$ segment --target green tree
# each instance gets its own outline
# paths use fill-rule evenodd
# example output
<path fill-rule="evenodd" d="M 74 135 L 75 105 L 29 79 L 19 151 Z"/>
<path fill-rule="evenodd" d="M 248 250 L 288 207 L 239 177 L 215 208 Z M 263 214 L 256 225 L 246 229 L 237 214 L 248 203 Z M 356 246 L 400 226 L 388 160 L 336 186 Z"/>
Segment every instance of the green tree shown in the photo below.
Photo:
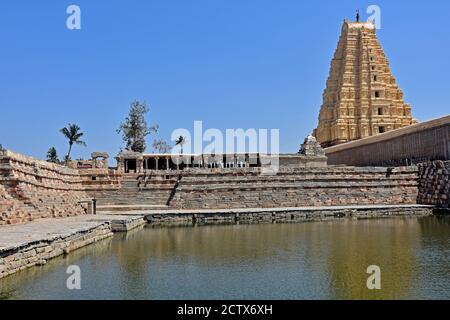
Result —
<path fill-rule="evenodd" d="M 47 161 L 53 163 L 59 163 L 58 155 L 57 154 L 57 150 L 53 147 L 49 148 L 49 149 L 47 153 Z"/>
<path fill-rule="evenodd" d="M 182 136 L 179 136 L 175 141 L 175 145 L 178 146 L 178 144 L 181 148 L 181 154 L 183 154 L 183 147 L 187 142 L 186 138 Z"/>
<path fill-rule="evenodd" d="M 71 152 L 74 144 L 81 145 L 86 147 L 87 146 L 85 142 L 79 139 L 85 134 L 79 130 L 81 130 L 79 126 L 75 124 L 70 124 L 66 127 L 61 129 L 60 132 L 68 139 L 69 147 L 68 153 L 65 158 L 66 164 L 70 159 Z"/>
<path fill-rule="evenodd" d="M 121 123 L 119 128 L 117 131 L 118 134 L 122 133 L 122 139 L 126 145 L 126 149 L 135 152 L 143 153 L 146 149 L 146 136 L 153 132 L 157 132 L 158 126 L 149 127 L 145 118 L 146 115 L 149 111 L 149 109 L 145 102 L 142 103 L 136 100 L 130 104 L 130 110 L 128 115 L 124 122 Z"/>

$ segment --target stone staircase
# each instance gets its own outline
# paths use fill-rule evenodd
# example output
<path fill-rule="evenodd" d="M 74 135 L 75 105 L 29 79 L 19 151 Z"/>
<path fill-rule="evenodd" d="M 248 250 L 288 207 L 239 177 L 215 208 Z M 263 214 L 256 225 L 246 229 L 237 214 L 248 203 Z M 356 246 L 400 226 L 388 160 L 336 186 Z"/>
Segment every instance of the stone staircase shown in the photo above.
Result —
<path fill-rule="evenodd" d="M 168 202 L 176 184 L 177 180 L 173 175 L 166 179 L 165 175 L 157 176 L 149 176 L 137 174 L 128 174 L 124 176 L 120 187 L 114 190 L 110 190 L 103 192 L 95 192 L 92 194 L 97 200 L 97 211 L 140 211 L 148 209 L 159 209 L 167 207 Z"/>
<path fill-rule="evenodd" d="M 8 192 L 2 185 L 0 188 L 0 224 L 11 224 L 22 223 L 44 218 L 55 217 L 61 217 L 84 214 L 86 213 L 85 208 L 74 198 L 69 195 L 64 196 L 43 192 L 35 192 L 30 186 L 25 185 L 21 187 L 14 189 L 14 192 Z"/>
<path fill-rule="evenodd" d="M 23 223 L 39 219 L 47 218 L 66 217 L 87 214 L 88 204 L 84 203 L 88 197 L 83 188 L 77 171 L 69 169 L 64 167 L 11 152 L 3 149 L 0 153 L 0 224 L 14 224 Z"/>
<path fill-rule="evenodd" d="M 22 204 L 10 196 L 6 190 L 3 185 L 0 184 L 0 225 L 11 223 L 11 219 L 15 218 L 19 220 L 26 219 L 27 215 L 27 210 L 22 209 Z"/>
<path fill-rule="evenodd" d="M 44 215 L 40 214 L 38 209 L 30 200 L 23 197 L 19 197 L 15 198 L 3 187 L 5 186 L 0 185 L 0 225 L 21 223 L 34 220 L 40 218 Z"/>
<path fill-rule="evenodd" d="M 17 223 L 30 221 L 38 219 L 53 217 L 53 218 L 80 215 L 86 214 L 87 207 L 79 202 L 87 197 L 82 193 L 73 192 L 58 190 L 59 191 L 43 190 L 37 190 L 30 185 L 24 184 L 24 185 L 15 189 L 15 191 L 10 193 L 10 199 L 14 204 L 14 209 L 16 221 L 10 221 L 10 223 Z"/>

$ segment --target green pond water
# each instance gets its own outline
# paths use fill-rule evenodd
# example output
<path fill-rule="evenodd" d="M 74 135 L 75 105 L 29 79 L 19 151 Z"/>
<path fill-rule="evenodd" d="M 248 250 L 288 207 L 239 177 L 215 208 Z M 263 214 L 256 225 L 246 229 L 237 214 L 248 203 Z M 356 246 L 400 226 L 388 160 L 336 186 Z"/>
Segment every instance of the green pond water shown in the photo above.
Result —
<path fill-rule="evenodd" d="M 146 228 L 119 235 L 48 262 L 45 266 L 33 268 L 0 280 L 0 299 L 411 299 L 450 299 L 450 217 L 427 217 L 423 218 L 397 218 L 354 221 L 350 220 L 293 224 L 272 224 L 228 225 Z M 381 268 L 381 290 L 368 290 L 367 285 L 367 267 L 375 264 Z M 79 265 L 81 273 L 81 290 L 68 290 L 66 284 L 69 275 L 65 272 L 70 265 Z"/>

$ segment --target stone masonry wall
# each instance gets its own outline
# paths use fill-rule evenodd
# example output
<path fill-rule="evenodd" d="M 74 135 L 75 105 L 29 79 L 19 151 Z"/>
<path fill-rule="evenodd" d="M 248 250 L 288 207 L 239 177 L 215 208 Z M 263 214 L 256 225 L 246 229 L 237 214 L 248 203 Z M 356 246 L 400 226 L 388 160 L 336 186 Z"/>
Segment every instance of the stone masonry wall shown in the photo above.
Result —
<path fill-rule="evenodd" d="M 353 205 L 392 204 L 415 204 L 418 196 L 417 167 L 401 167 L 392 169 L 384 168 L 327 167 L 323 168 L 281 169 L 276 176 L 267 176 L 261 175 L 258 169 L 244 169 L 232 171 L 190 172 L 183 173 L 182 178 L 170 203 L 170 208 L 189 209 L 195 209 L 258 208 Z"/>
<path fill-rule="evenodd" d="M 5 150 L 0 150 L 0 225 L 22 223 L 44 218 L 64 217 L 85 214 L 87 213 L 88 204 L 82 202 L 89 198 L 84 190 L 77 170 L 70 169 L 57 165 L 41 161 Z"/>
<path fill-rule="evenodd" d="M 49 260 L 88 245 L 112 236 L 111 225 L 108 223 L 99 223 L 95 226 L 68 232 L 67 234 L 62 234 L 57 236 L 51 235 L 44 239 L 35 242 L 31 242 L 12 247 L 4 248 L 0 248 L 0 279 L 25 269 L 38 265 L 44 265 Z"/>
<path fill-rule="evenodd" d="M 84 189 L 90 198 L 96 198 L 98 206 L 104 205 L 104 199 L 112 198 L 116 200 L 117 194 L 120 190 L 124 191 L 122 183 L 123 179 L 123 175 L 116 170 L 103 168 L 99 169 L 87 169 L 79 170 L 80 177 L 82 181 L 82 185 Z M 136 198 L 135 201 L 139 201 Z"/>
<path fill-rule="evenodd" d="M 433 205 L 442 208 L 450 208 L 450 161 L 436 161 L 425 163 L 419 165 L 419 188 L 418 203 L 422 204 Z"/>
<path fill-rule="evenodd" d="M 6 215 L 10 215 L 13 213 L 18 216 L 24 216 L 25 214 L 23 210 L 20 205 L 20 202 L 12 197 L 6 190 L 3 185 L 0 184 L 0 211 L 2 214 L 2 218 L 4 214 Z M 0 220 L 1 222 L 1 217 Z"/>

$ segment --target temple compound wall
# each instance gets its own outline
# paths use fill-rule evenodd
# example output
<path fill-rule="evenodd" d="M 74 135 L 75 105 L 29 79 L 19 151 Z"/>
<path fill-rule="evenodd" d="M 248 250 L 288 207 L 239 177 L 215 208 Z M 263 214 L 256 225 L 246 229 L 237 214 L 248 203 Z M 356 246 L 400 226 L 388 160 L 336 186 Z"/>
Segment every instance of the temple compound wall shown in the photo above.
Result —
<path fill-rule="evenodd" d="M 417 124 L 382 134 L 343 144 L 331 147 L 325 149 L 329 165 L 372 166 L 398 166 L 416 164 L 423 162 L 437 160 L 450 160 L 450 115 L 441 118 Z"/>
<path fill-rule="evenodd" d="M 82 184 L 78 171 L 28 157 L 2 149 L 0 153 L 0 225 L 22 223 L 44 218 L 64 217 L 85 214 L 89 211 L 88 196 Z"/>

